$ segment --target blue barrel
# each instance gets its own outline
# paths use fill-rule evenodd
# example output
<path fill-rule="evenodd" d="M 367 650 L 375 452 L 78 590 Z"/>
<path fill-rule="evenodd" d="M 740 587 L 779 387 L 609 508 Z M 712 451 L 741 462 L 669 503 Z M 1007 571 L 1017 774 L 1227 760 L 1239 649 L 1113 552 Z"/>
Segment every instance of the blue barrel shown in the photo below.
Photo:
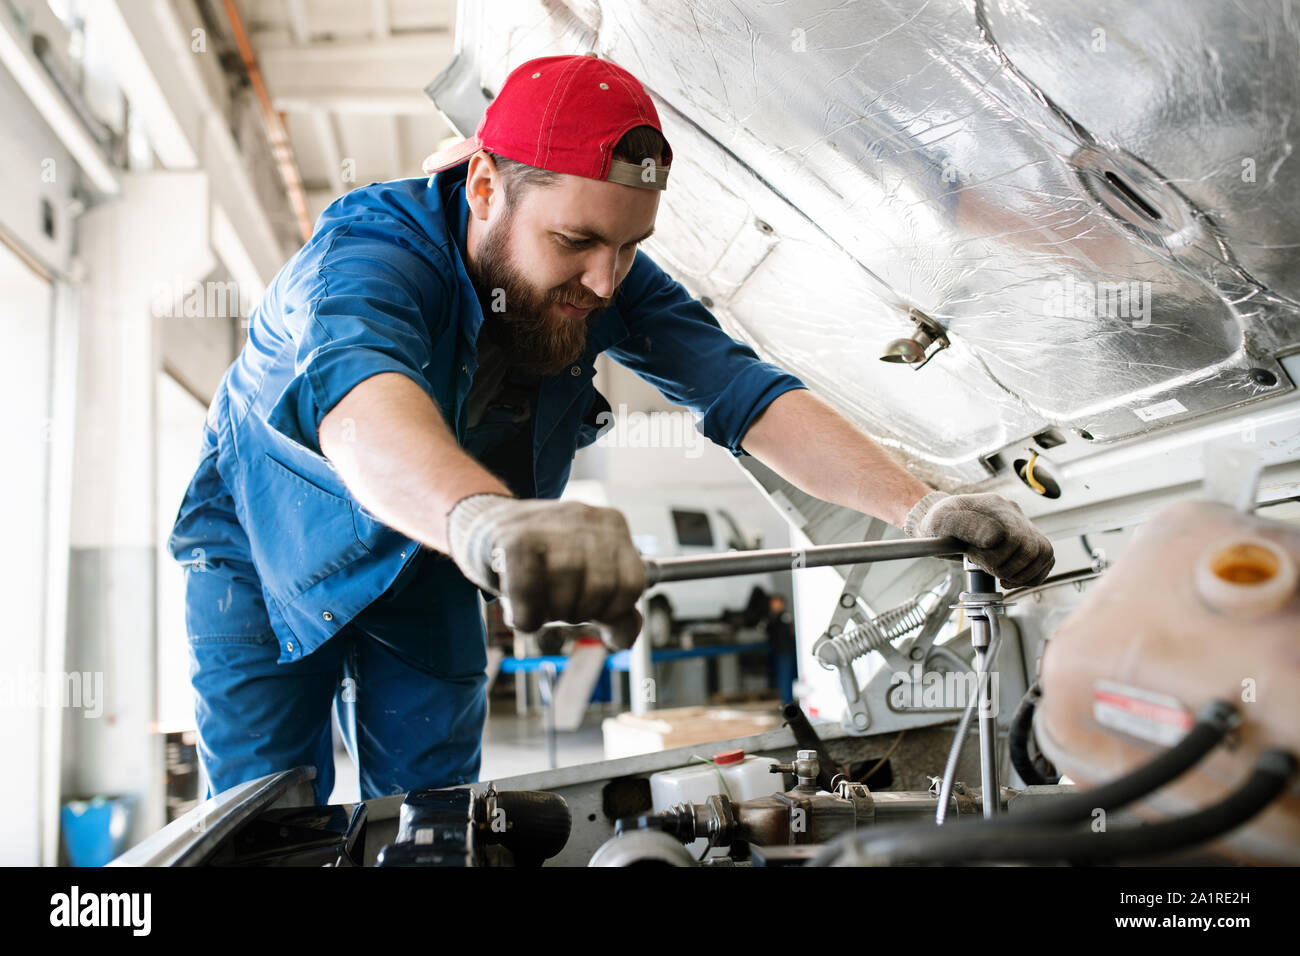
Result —
<path fill-rule="evenodd" d="M 64 846 L 71 865 L 78 867 L 102 867 L 123 852 L 134 802 L 134 797 L 116 797 L 99 795 L 89 799 L 69 801 L 62 806 L 61 817 Z"/>

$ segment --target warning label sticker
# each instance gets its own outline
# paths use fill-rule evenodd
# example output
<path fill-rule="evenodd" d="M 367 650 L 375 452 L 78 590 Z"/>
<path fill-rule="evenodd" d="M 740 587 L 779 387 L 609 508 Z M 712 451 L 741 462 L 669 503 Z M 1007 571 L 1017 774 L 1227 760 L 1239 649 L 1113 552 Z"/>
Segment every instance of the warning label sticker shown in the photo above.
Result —
<path fill-rule="evenodd" d="M 1144 421 L 1152 421 L 1178 414 L 1185 413 L 1188 409 L 1176 399 L 1169 399 L 1159 403 L 1133 409 L 1134 413 Z"/>
<path fill-rule="evenodd" d="M 1093 716 L 1098 723 L 1140 739 L 1167 746 L 1177 743 L 1194 725 L 1194 717 L 1176 698 L 1109 681 L 1098 681 L 1094 684 L 1093 705 Z"/>

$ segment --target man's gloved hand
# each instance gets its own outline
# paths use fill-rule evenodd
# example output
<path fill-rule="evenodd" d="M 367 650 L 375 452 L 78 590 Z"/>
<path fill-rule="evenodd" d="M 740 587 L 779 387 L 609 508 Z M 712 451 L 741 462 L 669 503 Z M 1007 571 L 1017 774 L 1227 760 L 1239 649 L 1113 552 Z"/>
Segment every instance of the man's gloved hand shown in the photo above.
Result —
<path fill-rule="evenodd" d="M 1036 529 L 1015 502 L 993 493 L 951 495 L 936 491 L 926 495 L 915 504 L 904 521 L 903 530 L 911 537 L 955 537 L 972 546 L 964 552 L 982 568 L 999 579 L 1004 588 L 1028 586 L 1040 583 L 1046 578 L 1054 563 L 1053 548 L 1048 538 Z"/>
<path fill-rule="evenodd" d="M 645 565 L 636 550 L 623 515 L 614 509 L 550 500 L 521 500 L 494 494 L 475 494 L 459 501 L 448 514 L 449 555 L 470 581 L 501 596 L 507 624 L 520 630 L 534 632 L 550 621 L 593 622 L 600 625 L 606 643 L 619 650 L 632 646 L 643 624 L 635 605 L 647 584 Z"/>

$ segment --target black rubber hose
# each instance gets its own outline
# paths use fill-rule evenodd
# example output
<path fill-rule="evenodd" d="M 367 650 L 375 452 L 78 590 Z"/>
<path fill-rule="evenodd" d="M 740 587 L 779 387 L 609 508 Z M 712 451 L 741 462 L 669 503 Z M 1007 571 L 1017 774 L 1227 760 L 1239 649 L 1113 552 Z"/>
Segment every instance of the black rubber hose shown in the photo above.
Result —
<path fill-rule="evenodd" d="M 571 830 L 571 813 L 564 798 L 551 792 L 518 790 L 497 792 L 496 805 L 507 827 L 501 831 L 493 829 L 494 820 L 486 819 L 479 821 L 484 842 L 498 844 L 510 850 L 517 866 L 540 866 L 543 861 L 559 853 L 567 843 Z"/>
<path fill-rule="evenodd" d="M 1030 757 L 1029 746 L 1032 735 L 1032 723 L 1037 703 L 1041 696 L 1039 684 L 1035 682 L 1021 700 L 1014 714 L 1009 728 L 1008 741 L 1011 763 L 1026 785 L 1051 785 L 1059 782 L 1060 774 L 1051 774 L 1051 764 L 1041 755 L 1036 759 Z"/>
<path fill-rule="evenodd" d="M 1190 848 L 1226 834 L 1256 816 L 1283 793 L 1298 767 L 1297 759 L 1287 751 L 1275 749 L 1261 753 L 1248 780 L 1225 799 L 1195 813 L 1159 823 L 1094 832 L 1090 830 L 1063 830 L 1059 827 L 1038 824 L 1009 827 L 977 825 L 940 829 L 894 826 L 889 833 L 866 831 L 854 835 L 860 861 L 865 865 L 951 864 L 996 861 L 1048 862 L 1063 861 L 1078 864 L 1107 863 L 1125 858 L 1154 856 Z M 821 866 L 841 856 L 846 843 L 830 847 L 812 863 Z"/>
<path fill-rule="evenodd" d="M 684 843 L 691 843 L 697 838 L 694 808 L 692 804 L 682 803 L 662 812 L 651 812 L 635 816 L 620 818 L 615 821 L 614 830 L 616 835 L 620 836 L 638 830 L 656 830 L 666 833 Z"/>
<path fill-rule="evenodd" d="M 1239 723 L 1239 716 L 1232 704 L 1222 701 L 1214 701 L 1204 707 L 1192 728 L 1179 743 L 1136 770 L 1104 785 L 1051 800 L 1021 812 L 996 817 L 990 822 L 1003 825 L 1028 824 L 1065 824 L 1089 819 L 1096 809 L 1111 811 L 1131 803 L 1164 786 L 1202 760 Z"/>
<path fill-rule="evenodd" d="M 957 821 L 957 833 L 969 834 L 972 827 L 1005 829 L 1018 826 L 1049 826 L 1075 823 L 1090 819 L 1096 809 L 1110 811 L 1123 807 L 1165 785 L 1195 765 L 1220 742 L 1239 721 L 1237 711 L 1230 703 L 1215 700 L 1203 708 L 1194 726 L 1179 743 L 1135 771 L 1099 787 L 1063 796 L 1021 812 L 1004 814 L 972 822 Z M 813 861 L 813 865 L 828 865 L 839 853 L 832 848 L 846 846 L 845 840 L 837 840 Z"/>

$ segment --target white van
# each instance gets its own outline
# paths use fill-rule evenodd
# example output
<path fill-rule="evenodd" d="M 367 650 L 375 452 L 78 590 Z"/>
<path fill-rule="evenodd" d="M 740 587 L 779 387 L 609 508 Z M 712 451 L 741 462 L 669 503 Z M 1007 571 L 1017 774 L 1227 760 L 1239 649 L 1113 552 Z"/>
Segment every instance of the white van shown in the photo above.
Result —
<path fill-rule="evenodd" d="M 706 489 L 694 490 L 620 487 L 593 481 L 571 481 L 562 498 L 617 509 L 624 514 L 639 552 L 650 558 L 685 556 L 761 548 L 761 535 L 741 527 L 717 493 Z M 659 584 L 649 590 L 646 630 L 654 647 L 667 646 L 684 624 L 726 621 L 741 626 L 754 626 L 767 615 L 767 597 L 778 585 L 772 574 L 753 574 L 740 576 Z"/>

